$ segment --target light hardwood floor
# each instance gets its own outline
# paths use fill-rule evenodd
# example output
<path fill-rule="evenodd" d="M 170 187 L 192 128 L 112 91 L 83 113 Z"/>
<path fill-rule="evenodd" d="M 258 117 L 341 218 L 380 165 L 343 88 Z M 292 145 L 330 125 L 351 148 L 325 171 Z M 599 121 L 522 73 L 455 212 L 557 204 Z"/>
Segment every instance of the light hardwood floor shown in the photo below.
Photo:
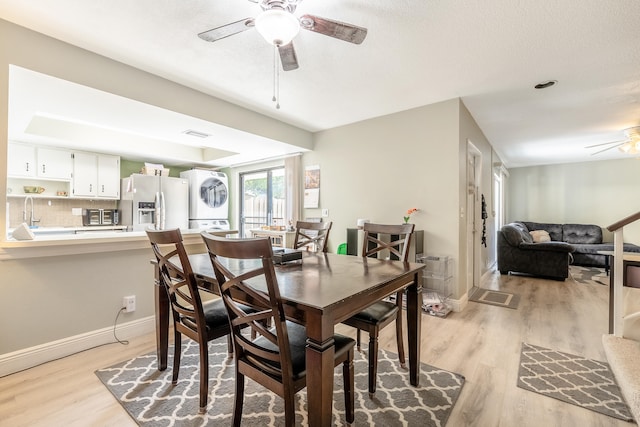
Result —
<path fill-rule="evenodd" d="M 484 276 L 482 287 L 516 293 L 521 297 L 519 308 L 515 310 L 471 302 L 462 313 L 452 313 L 444 319 L 423 315 L 422 361 L 437 367 L 457 372 L 467 377 L 464 388 L 448 422 L 448 427 L 469 426 L 564 426 L 613 426 L 628 427 L 634 425 L 518 388 L 516 384 L 521 343 L 525 342 L 598 360 L 605 361 L 600 337 L 607 332 L 607 309 L 608 287 L 598 285 L 580 285 L 570 279 L 562 282 L 519 276 L 503 276 L 495 273 Z M 0 426 L 137 426 L 97 378 L 93 371 L 155 349 L 154 334 L 132 339 L 128 346 L 113 344 L 94 349 L 21 372 L 0 379 Z M 395 352 L 395 328 L 389 327 L 382 331 L 381 345 Z M 338 331 L 352 333 L 349 328 L 341 326 Z"/>

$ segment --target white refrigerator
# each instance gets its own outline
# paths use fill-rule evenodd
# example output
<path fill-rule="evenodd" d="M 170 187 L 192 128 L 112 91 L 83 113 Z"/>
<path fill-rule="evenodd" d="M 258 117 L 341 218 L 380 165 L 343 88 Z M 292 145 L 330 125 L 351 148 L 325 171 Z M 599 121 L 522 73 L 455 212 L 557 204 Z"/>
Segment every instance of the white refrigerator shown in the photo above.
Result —
<path fill-rule="evenodd" d="M 160 230 L 175 228 L 187 229 L 189 225 L 189 179 L 137 174 L 133 174 L 128 178 L 122 178 L 120 208 L 121 212 L 122 224 L 130 226 L 131 231 L 143 231 L 149 227 Z"/>

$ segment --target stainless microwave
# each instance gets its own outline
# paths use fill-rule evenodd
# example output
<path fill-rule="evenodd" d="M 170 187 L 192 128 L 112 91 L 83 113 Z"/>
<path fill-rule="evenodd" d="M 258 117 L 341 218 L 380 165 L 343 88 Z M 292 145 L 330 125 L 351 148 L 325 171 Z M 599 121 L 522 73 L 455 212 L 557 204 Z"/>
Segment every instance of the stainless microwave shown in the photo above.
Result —
<path fill-rule="evenodd" d="M 83 209 L 83 226 L 106 225 L 117 225 L 119 222 L 119 211 L 116 209 Z"/>

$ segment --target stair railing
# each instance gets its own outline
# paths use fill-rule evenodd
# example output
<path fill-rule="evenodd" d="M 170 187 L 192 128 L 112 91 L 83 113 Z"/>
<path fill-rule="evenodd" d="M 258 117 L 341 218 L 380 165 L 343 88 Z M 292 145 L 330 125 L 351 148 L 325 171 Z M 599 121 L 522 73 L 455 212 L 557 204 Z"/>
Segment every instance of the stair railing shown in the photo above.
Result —
<path fill-rule="evenodd" d="M 613 334 L 618 337 L 622 337 L 624 321 L 637 318 L 640 318 L 640 311 L 624 316 L 624 309 L 623 291 L 624 283 L 624 247 L 623 230 L 625 226 L 634 222 L 640 219 L 640 211 L 607 227 L 607 230 L 613 233 L 614 239 L 614 258 L 613 271 L 615 272 L 613 283 L 611 285 L 610 297 L 613 301 L 613 312 L 609 314 L 613 319 Z"/>

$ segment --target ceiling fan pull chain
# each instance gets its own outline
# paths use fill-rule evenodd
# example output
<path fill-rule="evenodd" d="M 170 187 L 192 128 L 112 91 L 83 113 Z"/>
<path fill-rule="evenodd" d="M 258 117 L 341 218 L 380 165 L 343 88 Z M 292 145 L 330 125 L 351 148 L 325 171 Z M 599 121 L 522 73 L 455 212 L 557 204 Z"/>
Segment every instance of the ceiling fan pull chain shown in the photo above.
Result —
<path fill-rule="evenodd" d="M 273 67 L 273 92 L 272 101 L 276 103 L 276 109 L 280 109 L 279 98 L 279 73 L 278 58 L 279 50 L 278 52 L 279 45 L 274 44 Z"/>
<path fill-rule="evenodd" d="M 276 93 L 276 83 L 277 63 L 277 56 L 276 58 L 277 52 L 277 45 L 274 45 L 273 64 L 273 93 L 272 100 L 273 102 L 277 102 Z"/>
<path fill-rule="evenodd" d="M 280 109 L 280 105 L 279 101 L 280 97 L 279 84 L 279 68 L 277 62 L 277 57 L 276 60 L 276 88 L 277 98 L 276 105 L 276 109 Z"/>

